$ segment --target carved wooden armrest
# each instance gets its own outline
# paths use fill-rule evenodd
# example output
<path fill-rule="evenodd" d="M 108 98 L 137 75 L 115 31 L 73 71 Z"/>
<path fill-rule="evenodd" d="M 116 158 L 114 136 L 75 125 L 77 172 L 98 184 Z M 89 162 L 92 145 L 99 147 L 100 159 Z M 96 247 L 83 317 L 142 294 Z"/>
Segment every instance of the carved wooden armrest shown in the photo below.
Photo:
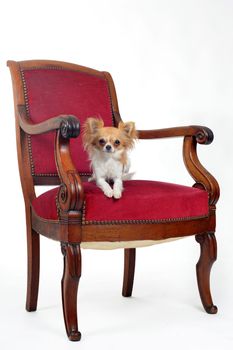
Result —
<path fill-rule="evenodd" d="M 183 151 L 183 157 L 185 165 L 189 173 L 195 181 L 194 186 L 204 189 L 208 192 L 209 196 L 209 203 L 213 208 L 218 200 L 220 193 L 219 186 L 215 178 L 203 167 L 198 158 L 196 149 L 197 143 L 202 144 L 209 144 L 213 141 L 214 137 L 213 132 L 209 128 L 201 126 L 187 126 L 183 127 L 179 127 L 163 129 L 151 130 L 139 130 L 138 135 L 139 139 L 151 139 L 173 137 L 177 137 L 184 136 Z"/>
<path fill-rule="evenodd" d="M 184 126 L 182 127 L 177 127 L 161 129 L 149 130 L 138 130 L 138 135 L 139 139 L 151 139 L 162 138 L 188 136 L 193 136 L 199 144 L 210 144 L 213 140 L 214 136 L 212 131 L 208 128 L 203 126 Z"/>
<path fill-rule="evenodd" d="M 80 132 L 80 124 L 76 117 L 71 115 L 60 115 L 49 119 L 39 123 L 34 123 L 30 120 L 27 117 L 26 109 L 25 105 L 18 105 L 18 111 L 19 123 L 24 132 L 31 135 L 35 135 L 47 133 L 56 130 L 60 129 L 63 138 L 73 138 L 78 136 Z"/>
<path fill-rule="evenodd" d="M 83 187 L 81 179 L 73 163 L 70 152 L 70 138 L 76 138 L 80 133 L 80 122 L 75 116 L 69 115 L 60 115 L 40 123 L 34 123 L 27 118 L 25 105 L 18 105 L 19 122 L 20 126 L 26 134 L 35 135 L 51 132 L 56 130 L 55 149 L 55 157 L 58 174 L 60 178 L 61 183 L 57 199 L 57 205 L 59 213 L 59 219 L 65 224 L 75 221 L 76 223 L 81 220 L 81 211 L 83 204 Z"/>

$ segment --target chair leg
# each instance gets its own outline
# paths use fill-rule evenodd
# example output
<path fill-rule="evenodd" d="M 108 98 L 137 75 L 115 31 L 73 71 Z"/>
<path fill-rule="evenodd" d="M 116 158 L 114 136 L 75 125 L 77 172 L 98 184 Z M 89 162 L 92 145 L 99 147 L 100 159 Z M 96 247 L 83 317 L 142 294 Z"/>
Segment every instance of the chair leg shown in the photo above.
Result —
<path fill-rule="evenodd" d="M 28 261 L 27 284 L 27 289 L 26 306 L 26 310 L 30 312 L 31 311 L 35 311 L 37 308 L 38 293 L 39 285 L 39 280 L 40 258 L 40 239 L 39 234 L 32 229 L 30 224 L 28 224 L 27 231 L 27 257 Z"/>
<path fill-rule="evenodd" d="M 81 337 L 81 333 L 78 331 L 77 312 L 77 295 L 79 280 L 81 276 L 81 252 L 80 245 L 62 243 L 61 247 L 64 258 L 64 270 L 62 279 L 61 284 L 62 289 L 62 293 L 63 311 L 66 330 L 68 337 L 71 341 L 79 341 Z"/>
<path fill-rule="evenodd" d="M 210 290 L 210 272 L 213 264 L 217 258 L 217 244 L 214 233 L 207 233 L 205 234 L 196 235 L 196 240 L 200 245 L 201 252 L 199 260 L 196 266 L 197 278 L 198 286 L 201 299 L 203 306 L 207 313 L 212 314 L 216 314 L 218 310 L 216 306 L 213 303 Z"/>
<path fill-rule="evenodd" d="M 123 282 L 122 295 L 125 297 L 129 297 L 133 294 L 132 293 L 134 278 L 135 267 L 136 249 L 134 248 L 130 248 L 128 249 L 124 249 L 124 269 Z"/>

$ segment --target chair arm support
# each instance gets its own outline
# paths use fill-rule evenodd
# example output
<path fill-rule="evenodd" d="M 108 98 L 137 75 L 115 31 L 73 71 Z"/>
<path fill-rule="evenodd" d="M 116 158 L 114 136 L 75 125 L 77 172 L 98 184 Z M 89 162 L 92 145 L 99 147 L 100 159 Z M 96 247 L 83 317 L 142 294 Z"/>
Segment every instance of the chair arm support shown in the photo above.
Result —
<path fill-rule="evenodd" d="M 178 137 L 193 136 L 199 144 L 210 144 L 213 140 L 214 136 L 212 131 L 208 128 L 203 126 L 186 126 L 182 127 L 178 127 L 161 129 L 147 130 L 138 130 L 138 138 L 141 139 L 155 139 L 159 138 Z"/>
<path fill-rule="evenodd" d="M 184 138 L 183 149 L 183 155 L 184 163 L 189 173 L 196 182 L 194 187 L 198 187 L 204 189 L 208 192 L 209 196 L 209 204 L 214 207 L 218 200 L 220 193 L 219 185 L 215 178 L 206 170 L 200 162 L 198 158 L 196 149 L 197 143 L 196 137 L 192 136 L 187 136 Z"/>
<path fill-rule="evenodd" d="M 22 130 L 26 133 L 30 135 L 35 135 L 47 133 L 56 130 L 60 129 L 63 138 L 74 138 L 78 136 L 80 132 L 80 124 L 78 120 L 75 116 L 71 115 L 60 115 L 49 119 L 39 123 L 34 123 L 30 120 L 27 117 L 26 109 L 25 105 L 18 105 L 19 124 Z"/>
<path fill-rule="evenodd" d="M 73 163 L 70 152 L 70 139 L 64 137 L 61 129 L 58 129 L 56 134 L 55 147 L 55 157 L 57 169 L 61 182 L 57 200 L 59 209 L 60 219 L 62 220 L 70 218 L 76 219 L 77 218 L 81 218 L 81 210 L 83 206 L 84 196 L 84 192 L 83 188 L 82 181 Z"/>

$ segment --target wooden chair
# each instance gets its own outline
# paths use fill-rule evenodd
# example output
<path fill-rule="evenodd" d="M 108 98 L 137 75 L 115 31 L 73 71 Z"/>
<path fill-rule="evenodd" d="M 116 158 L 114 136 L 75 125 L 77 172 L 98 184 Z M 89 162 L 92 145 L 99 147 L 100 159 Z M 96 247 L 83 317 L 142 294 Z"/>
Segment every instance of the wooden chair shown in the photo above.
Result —
<path fill-rule="evenodd" d="M 19 169 L 26 209 L 28 268 L 26 310 L 36 311 L 39 282 L 39 234 L 60 242 L 64 261 L 64 271 L 62 281 L 62 297 L 65 325 L 69 339 L 75 341 L 80 340 L 81 334 L 78 329 L 77 318 L 77 292 L 81 271 L 81 247 L 90 248 L 124 248 L 124 273 L 122 294 L 126 297 L 131 296 L 134 277 L 136 247 L 154 244 L 159 241 L 194 235 L 201 248 L 200 258 L 197 264 L 197 280 L 202 303 L 207 313 L 213 314 L 217 312 L 217 307 L 213 304 L 210 291 L 210 271 L 217 254 L 215 235 L 215 205 L 219 197 L 219 187 L 217 181 L 199 162 L 196 151 L 197 144 L 211 144 L 214 135 L 210 129 L 200 126 L 177 127 L 158 130 L 138 130 L 139 139 L 149 139 L 173 137 L 184 137 L 183 154 L 185 166 L 196 183 L 191 187 L 153 181 L 141 181 L 137 180 L 125 181 L 123 196 L 120 200 L 108 199 L 95 184 L 86 182 L 87 177 L 91 175 L 87 155 L 83 149 L 80 134 L 80 127 L 87 116 L 97 116 L 103 119 L 106 126 L 117 126 L 121 118 L 119 112 L 116 94 L 113 81 L 109 73 L 95 70 L 78 65 L 55 61 L 32 60 L 23 62 L 8 61 L 13 83 L 16 124 L 17 145 Z M 37 197 L 33 188 L 38 185 L 56 185 L 58 186 Z"/>

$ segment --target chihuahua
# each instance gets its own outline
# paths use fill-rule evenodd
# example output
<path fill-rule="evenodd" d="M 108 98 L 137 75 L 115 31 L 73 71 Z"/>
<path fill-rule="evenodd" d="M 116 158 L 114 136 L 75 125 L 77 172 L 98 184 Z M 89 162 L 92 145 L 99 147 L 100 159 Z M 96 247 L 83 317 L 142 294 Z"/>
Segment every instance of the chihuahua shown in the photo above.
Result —
<path fill-rule="evenodd" d="M 98 187 L 102 189 L 105 195 L 110 198 L 113 197 L 117 199 L 121 198 L 123 189 L 123 180 L 126 176 L 129 170 L 130 164 L 127 152 L 134 147 L 134 142 L 137 138 L 137 133 L 134 122 L 119 122 L 118 127 L 104 127 L 104 123 L 102 119 L 92 118 L 88 118 L 84 124 L 83 129 L 83 140 L 84 148 L 88 153 L 91 164 L 93 174 L 89 181 L 95 180 Z M 112 181 L 113 187 L 109 186 Z"/>

